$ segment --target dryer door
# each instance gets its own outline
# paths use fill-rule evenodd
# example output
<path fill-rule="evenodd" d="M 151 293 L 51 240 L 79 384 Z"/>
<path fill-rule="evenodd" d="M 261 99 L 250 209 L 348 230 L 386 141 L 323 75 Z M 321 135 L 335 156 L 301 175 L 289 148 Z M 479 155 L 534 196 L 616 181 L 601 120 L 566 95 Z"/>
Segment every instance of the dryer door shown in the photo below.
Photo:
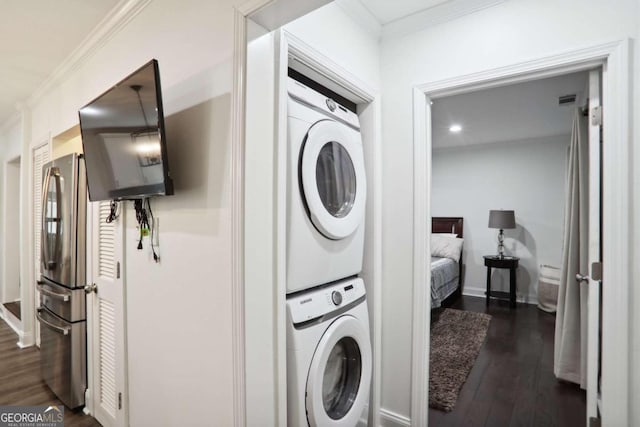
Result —
<path fill-rule="evenodd" d="M 362 323 L 352 316 L 346 314 L 334 321 L 325 332 L 320 341 L 314 354 L 307 379 L 306 396 L 307 415 L 310 426 L 344 426 L 353 427 L 358 423 L 368 402 L 372 365 L 371 349 L 368 332 Z"/>
<path fill-rule="evenodd" d="M 316 123 L 309 129 L 303 150 L 300 166 L 301 181 L 310 217 L 315 227 L 328 238 L 336 240 L 345 238 L 352 234 L 363 221 L 366 199 L 366 183 L 362 143 L 358 132 L 332 120 L 323 120 Z"/>

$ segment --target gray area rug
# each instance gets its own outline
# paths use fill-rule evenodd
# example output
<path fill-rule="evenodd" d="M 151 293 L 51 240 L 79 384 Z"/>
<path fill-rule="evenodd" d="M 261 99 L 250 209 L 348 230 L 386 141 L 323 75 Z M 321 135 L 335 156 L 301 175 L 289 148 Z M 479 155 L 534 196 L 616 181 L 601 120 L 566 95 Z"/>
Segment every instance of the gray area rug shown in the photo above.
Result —
<path fill-rule="evenodd" d="M 459 392 L 466 380 L 474 364 L 487 333 L 491 316 L 486 314 L 445 308 L 431 325 L 429 400 L 429 407 L 449 412 L 456 404 Z"/>

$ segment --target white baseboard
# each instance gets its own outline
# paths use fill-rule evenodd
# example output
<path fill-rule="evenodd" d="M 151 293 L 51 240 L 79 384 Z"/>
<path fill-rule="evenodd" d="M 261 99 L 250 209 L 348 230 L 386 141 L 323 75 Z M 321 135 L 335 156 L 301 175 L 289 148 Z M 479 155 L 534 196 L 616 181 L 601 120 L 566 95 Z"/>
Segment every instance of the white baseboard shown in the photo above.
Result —
<path fill-rule="evenodd" d="M 463 295 L 477 297 L 485 298 L 486 287 L 476 287 L 464 286 L 463 289 Z M 524 295 L 516 293 L 516 301 L 522 303 L 532 304 L 537 305 L 538 303 L 537 299 L 537 295 L 534 294 Z"/>
<path fill-rule="evenodd" d="M 36 344 L 34 339 L 33 334 L 29 333 L 27 334 L 23 333 L 19 333 L 19 340 L 17 344 L 19 348 L 25 348 L 33 346 Z"/>
<path fill-rule="evenodd" d="M 0 310 L 0 318 L 4 320 L 6 324 L 10 326 L 13 331 L 18 335 L 19 339 L 17 343 L 18 347 L 25 348 L 21 344 L 24 342 L 23 337 L 22 322 L 18 319 L 2 305 L 0 304 L 1 309 Z"/>
<path fill-rule="evenodd" d="M 404 416 L 388 410 L 381 408 L 380 413 L 380 421 L 382 427 L 410 427 L 411 423 L 410 419 Z"/>

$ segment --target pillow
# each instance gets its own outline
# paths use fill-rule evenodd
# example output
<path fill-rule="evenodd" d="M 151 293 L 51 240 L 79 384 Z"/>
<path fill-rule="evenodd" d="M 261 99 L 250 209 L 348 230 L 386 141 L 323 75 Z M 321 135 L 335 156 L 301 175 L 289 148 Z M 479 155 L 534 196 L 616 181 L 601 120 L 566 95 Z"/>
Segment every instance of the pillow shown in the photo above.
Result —
<path fill-rule="evenodd" d="M 457 233 L 434 233 L 432 234 L 436 234 L 440 236 L 445 236 L 449 237 L 456 238 L 458 237 Z"/>
<path fill-rule="evenodd" d="M 449 258 L 457 262 L 459 262 L 464 239 L 451 236 L 451 235 L 437 233 L 431 235 L 431 256 Z"/>

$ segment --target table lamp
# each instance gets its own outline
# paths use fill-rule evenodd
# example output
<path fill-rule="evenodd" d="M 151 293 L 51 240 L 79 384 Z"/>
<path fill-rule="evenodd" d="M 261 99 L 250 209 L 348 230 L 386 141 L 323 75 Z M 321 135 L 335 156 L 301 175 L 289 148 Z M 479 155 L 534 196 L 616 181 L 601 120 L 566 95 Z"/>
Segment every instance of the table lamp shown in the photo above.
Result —
<path fill-rule="evenodd" d="M 498 240 L 498 257 L 502 259 L 504 256 L 504 243 L 503 245 L 504 238 L 503 229 L 514 229 L 516 225 L 514 211 L 512 210 L 490 210 L 488 227 L 490 228 L 499 229 Z"/>

